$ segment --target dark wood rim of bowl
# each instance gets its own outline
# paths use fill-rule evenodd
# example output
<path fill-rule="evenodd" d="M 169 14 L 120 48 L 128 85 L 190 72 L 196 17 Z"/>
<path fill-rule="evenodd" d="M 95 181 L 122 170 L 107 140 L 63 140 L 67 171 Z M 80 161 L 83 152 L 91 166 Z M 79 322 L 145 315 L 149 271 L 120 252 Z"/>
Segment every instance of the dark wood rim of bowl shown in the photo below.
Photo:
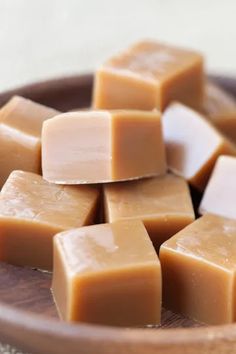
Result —
<path fill-rule="evenodd" d="M 195 328 L 177 329 L 133 329 L 115 328 L 96 325 L 82 324 L 72 324 L 41 316 L 0 303 L 0 339 L 5 340 L 27 350 L 37 353 L 68 353 L 72 354 L 77 353 L 97 354 L 101 353 L 132 353 L 139 354 L 164 353 L 168 354 L 199 353 L 214 353 L 217 348 L 217 353 L 233 353 L 236 348 L 236 324 Z M 17 94 L 37 100 L 42 103 L 50 104 L 43 94 L 45 90 L 64 97 L 68 95 L 72 95 L 70 107 L 76 107 L 76 101 L 78 93 L 83 94 L 83 88 L 87 87 L 84 93 L 84 102 L 88 103 L 92 84 L 92 74 L 88 74 L 51 80 L 26 86 L 0 94 L 0 106 L 6 102 L 12 95 Z M 236 96 L 236 80 L 230 78 L 210 76 Z M 60 109 L 70 109 L 62 104 L 58 106 L 55 101 L 54 107 Z M 48 101 L 53 106 L 53 93 Z"/>

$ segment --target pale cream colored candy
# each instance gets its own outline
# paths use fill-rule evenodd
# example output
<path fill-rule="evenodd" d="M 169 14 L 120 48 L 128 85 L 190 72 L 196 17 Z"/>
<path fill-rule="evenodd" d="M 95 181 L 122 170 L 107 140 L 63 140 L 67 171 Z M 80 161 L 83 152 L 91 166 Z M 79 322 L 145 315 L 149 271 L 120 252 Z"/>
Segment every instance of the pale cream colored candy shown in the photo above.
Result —
<path fill-rule="evenodd" d="M 19 96 L 14 96 L 9 102 L 0 109 L 0 160 L 1 164 L 0 175 L 0 187 L 4 184 L 9 175 L 13 170 L 20 169 L 27 171 L 38 173 L 41 173 L 41 131 L 43 122 L 59 113 L 59 112 L 55 110 Z"/>
<path fill-rule="evenodd" d="M 236 219 L 236 158 L 228 156 L 220 156 L 217 161 L 209 181 L 206 187 L 199 209 L 199 214 L 212 213 L 235 219 Z"/>
<path fill-rule="evenodd" d="M 107 224 L 102 224 L 70 230 L 56 235 L 54 239 L 54 265 L 52 290 L 59 313 L 63 320 L 96 323 L 108 325 L 129 326 L 140 326 L 150 324 L 156 324 L 160 322 L 162 285 L 160 263 L 144 226 L 141 221 L 133 220 L 128 220 Z"/>
<path fill-rule="evenodd" d="M 45 122 L 43 126 L 42 139 L 42 161 L 43 177 L 47 180 L 55 183 L 66 184 L 97 183 L 131 179 L 162 174 L 166 173 L 166 167 L 165 150 L 163 141 L 160 114 L 158 111 L 150 112 L 126 110 L 119 110 L 117 111 L 81 111 L 70 113 L 65 113 Z"/>
<path fill-rule="evenodd" d="M 0 194 L 0 260 L 6 262 L 22 266 L 29 266 L 42 269 L 52 270 L 52 238 L 57 233 L 72 228 L 90 224 L 94 220 L 99 194 L 98 188 L 94 186 L 60 186 L 48 183 L 40 176 L 33 173 L 18 171 L 12 171 Z"/>
<path fill-rule="evenodd" d="M 236 155 L 236 146 L 228 140 L 215 129 L 202 115 L 182 104 L 175 102 L 170 105 L 163 114 L 163 126 L 164 136 L 167 152 L 167 163 L 170 170 L 175 173 L 185 178 L 191 184 L 200 190 L 204 189 L 216 160 L 221 154 Z"/>
<path fill-rule="evenodd" d="M 236 221 L 211 214 L 206 214 L 165 242 L 160 249 L 160 256 L 163 278 L 163 297 L 164 307 L 178 313 L 180 313 L 195 320 L 209 324 L 220 324 L 236 322 L 236 302 L 235 298 L 236 278 Z"/>
<path fill-rule="evenodd" d="M 148 179 L 108 184 L 104 186 L 104 200 L 105 218 L 106 222 L 112 222 L 124 219 L 138 219 L 142 220 L 157 251 L 161 244 L 170 237 L 182 229 L 190 223 L 194 221 L 195 217 L 190 194 L 188 186 L 186 182 L 183 178 L 169 174 L 167 175 Z"/>
<path fill-rule="evenodd" d="M 162 111 L 172 100 L 178 100 L 186 104 L 194 107 L 198 107 L 202 105 L 203 97 L 203 84 L 204 80 L 203 69 L 203 57 L 198 53 L 194 51 L 188 50 L 154 41 L 144 41 L 135 44 L 119 54 L 111 58 L 98 69 L 95 76 L 95 81 L 93 97 L 93 104 L 95 108 L 106 109 L 113 109 L 126 108 L 150 110 L 156 108 Z"/>

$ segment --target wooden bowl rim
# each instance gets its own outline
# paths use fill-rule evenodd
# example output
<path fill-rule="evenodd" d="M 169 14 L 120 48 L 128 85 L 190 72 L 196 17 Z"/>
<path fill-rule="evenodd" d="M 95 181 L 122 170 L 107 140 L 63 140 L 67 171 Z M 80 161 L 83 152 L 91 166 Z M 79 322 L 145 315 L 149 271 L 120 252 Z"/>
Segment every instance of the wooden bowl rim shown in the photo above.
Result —
<path fill-rule="evenodd" d="M 236 324 L 231 324 L 193 328 L 151 329 L 132 328 L 132 329 L 86 324 L 78 324 L 68 323 L 18 309 L 0 302 L 0 327 L 5 325 L 16 329 L 20 329 L 37 333 L 63 338 L 72 339 L 78 342 L 92 339 L 99 345 L 100 342 L 108 341 L 114 344 L 121 340 L 128 345 L 150 344 L 157 348 L 162 348 L 169 347 L 170 343 L 174 346 L 183 346 L 204 343 L 205 345 L 214 342 L 214 344 L 223 339 L 227 339 L 230 341 L 236 341 Z M 65 90 L 69 87 L 75 87 L 78 85 L 85 85 L 92 82 L 92 74 L 84 74 L 56 79 L 35 83 L 4 92 L 0 94 L 0 103 L 2 104 L 12 96 L 16 94 L 23 95 L 35 91 L 39 92 L 60 87 Z M 231 86 L 235 91 L 236 85 L 236 80 L 224 77 L 210 76 L 226 85 L 230 90 Z M 0 333 L 5 331 L 0 330 Z"/>
<path fill-rule="evenodd" d="M 41 335 L 49 336 L 53 338 L 57 337 L 64 338 L 68 340 L 75 340 L 79 343 L 81 341 L 91 340 L 95 341 L 98 345 L 107 341 L 114 344 L 122 339 L 122 342 L 127 345 L 151 344 L 159 348 L 169 347 L 171 341 L 171 346 L 182 346 L 207 344 L 225 339 L 232 341 L 236 341 L 236 324 L 230 324 L 215 326 L 199 327 L 195 328 L 153 329 L 143 329 L 112 327 L 89 324 L 77 324 L 69 323 L 51 318 L 47 318 L 37 314 L 32 314 L 27 311 L 20 310 L 11 306 L 0 303 L 0 326 L 7 325 L 15 330 L 19 329 L 33 333 L 40 333 Z"/>

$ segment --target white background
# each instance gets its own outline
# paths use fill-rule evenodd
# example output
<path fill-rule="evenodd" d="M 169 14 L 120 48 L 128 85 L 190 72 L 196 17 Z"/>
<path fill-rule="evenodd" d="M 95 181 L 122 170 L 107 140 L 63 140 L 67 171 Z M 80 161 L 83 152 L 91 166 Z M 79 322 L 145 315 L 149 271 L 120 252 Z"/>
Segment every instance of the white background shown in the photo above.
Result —
<path fill-rule="evenodd" d="M 0 91 L 26 83 L 51 77 L 73 74 L 92 70 L 108 56 L 132 42 L 141 38 L 157 38 L 162 40 L 192 47 L 200 50 L 206 54 L 208 71 L 236 76 L 236 0 L 230 0 L 118 0 L 114 1 L 110 0 L 0 0 Z"/>

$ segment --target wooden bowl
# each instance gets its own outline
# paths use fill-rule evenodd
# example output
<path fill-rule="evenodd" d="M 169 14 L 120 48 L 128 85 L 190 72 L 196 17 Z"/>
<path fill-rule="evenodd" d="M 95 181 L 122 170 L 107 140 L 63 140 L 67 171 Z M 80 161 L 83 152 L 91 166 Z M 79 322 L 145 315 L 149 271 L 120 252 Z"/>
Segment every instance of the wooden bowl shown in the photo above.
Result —
<path fill-rule="evenodd" d="M 84 324 L 69 324 L 59 320 L 52 299 L 50 291 L 51 279 L 51 274 L 31 269 L 16 267 L 1 262 L 0 267 L 0 340 L 14 345 L 24 350 L 32 353 L 49 354 L 152 354 L 231 354 L 236 353 L 236 324 L 217 326 L 204 326 L 163 309 L 162 318 L 162 326 L 155 328 L 140 328 L 134 329 L 118 328 Z M 13 95 L 18 94 L 63 111 L 90 106 L 92 83 L 92 75 L 70 77 L 34 84 L 0 94 L 0 107 Z M 216 81 L 236 96 L 236 80 L 232 79 L 215 77 Z"/>

